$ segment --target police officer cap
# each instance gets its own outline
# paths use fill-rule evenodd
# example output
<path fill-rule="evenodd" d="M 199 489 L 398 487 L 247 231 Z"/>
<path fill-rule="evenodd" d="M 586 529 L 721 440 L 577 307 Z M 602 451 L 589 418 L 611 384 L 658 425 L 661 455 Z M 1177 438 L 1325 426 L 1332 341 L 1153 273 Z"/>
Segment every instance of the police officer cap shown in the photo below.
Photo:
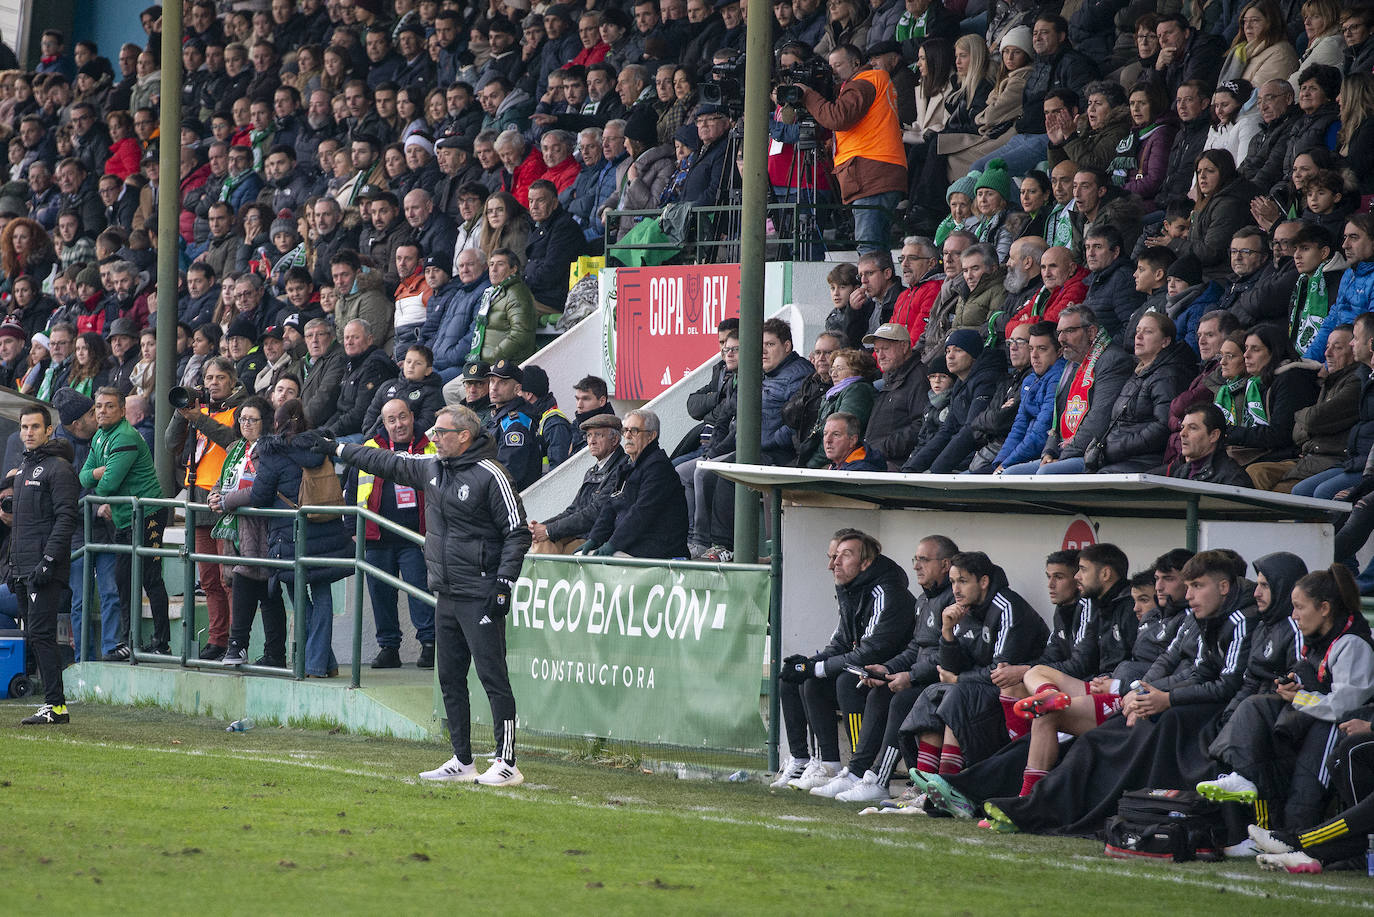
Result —
<path fill-rule="evenodd" d="M 610 413 L 595 414 L 581 423 L 580 427 L 584 432 L 596 429 L 613 429 L 618 432 L 623 428 L 620 418 Z"/>
<path fill-rule="evenodd" d="M 502 359 L 493 364 L 488 373 L 488 377 L 507 379 L 523 382 L 524 375 L 520 367 L 510 360 Z"/>
<path fill-rule="evenodd" d="M 463 381 L 476 381 L 485 380 L 489 377 L 490 371 L 489 365 L 485 362 L 480 360 L 467 363 L 464 369 L 462 376 Z"/>

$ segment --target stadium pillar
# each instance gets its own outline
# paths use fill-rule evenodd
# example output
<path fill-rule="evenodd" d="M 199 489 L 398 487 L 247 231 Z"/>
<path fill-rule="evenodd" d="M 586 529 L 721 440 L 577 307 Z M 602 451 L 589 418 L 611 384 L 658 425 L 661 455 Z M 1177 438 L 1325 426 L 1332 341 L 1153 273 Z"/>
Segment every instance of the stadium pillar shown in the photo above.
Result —
<path fill-rule="evenodd" d="M 180 197 L 179 193 L 182 60 L 181 56 L 182 8 L 181 3 L 167 3 L 162 6 L 162 86 L 169 89 L 162 94 L 159 135 L 159 175 L 157 213 L 157 277 L 158 307 L 156 320 L 155 405 L 155 426 L 159 435 L 170 426 L 172 409 L 167 395 L 175 382 L 178 291 Z M 175 494 L 177 489 L 173 480 L 173 455 L 169 449 L 154 449 L 156 471 L 166 493 Z"/>
<path fill-rule="evenodd" d="M 759 463 L 761 418 L 761 361 L 766 231 L 768 119 L 771 104 L 770 89 L 772 54 L 771 8 L 768 0 L 748 0 L 745 69 L 745 97 L 741 215 L 740 355 L 737 418 L 737 463 Z M 740 562 L 756 562 L 759 537 L 759 499 L 755 490 L 737 485 L 735 489 L 734 558 Z"/>

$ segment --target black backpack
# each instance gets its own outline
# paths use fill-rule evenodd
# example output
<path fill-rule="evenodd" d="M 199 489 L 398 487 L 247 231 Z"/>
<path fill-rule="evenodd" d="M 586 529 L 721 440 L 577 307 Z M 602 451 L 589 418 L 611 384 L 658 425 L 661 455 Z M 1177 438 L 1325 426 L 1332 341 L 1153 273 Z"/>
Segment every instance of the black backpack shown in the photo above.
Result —
<path fill-rule="evenodd" d="M 1224 834 L 1221 807 L 1190 790 L 1144 789 L 1125 793 L 1118 806 L 1118 814 L 1108 820 L 1104 833 L 1105 855 L 1125 859 L 1138 857 L 1169 862 L 1184 862 L 1190 860 L 1217 861 L 1223 858 L 1221 840 Z"/>

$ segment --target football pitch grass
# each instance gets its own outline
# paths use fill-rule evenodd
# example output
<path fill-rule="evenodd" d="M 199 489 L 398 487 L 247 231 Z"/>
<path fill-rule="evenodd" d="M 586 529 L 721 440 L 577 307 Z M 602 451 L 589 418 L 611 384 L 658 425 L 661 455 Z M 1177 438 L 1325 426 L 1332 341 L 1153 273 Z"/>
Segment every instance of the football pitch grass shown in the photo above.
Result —
<path fill-rule="evenodd" d="M 1143 915 L 1188 913 L 1285 915 L 1370 910 L 1370 879 L 1353 872 L 1299 877 L 1259 872 L 1252 860 L 1174 866 L 1107 860 L 1097 842 L 994 834 L 966 823 L 915 816 L 856 816 L 857 808 L 790 791 L 772 792 L 762 783 L 707 782 L 531 755 L 519 759 L 527 785 L 509 790 L 421 784 L 414 775 L 447 759 L 448 746 L 281 727 L 226 734 L 223 722 L 144 708 L 73 704 L 73 723 L 63 727 L 17 727 L 32 705 L 0 702 L 0 910 L 7 914 L 307 913 L 783 913 Z"/>

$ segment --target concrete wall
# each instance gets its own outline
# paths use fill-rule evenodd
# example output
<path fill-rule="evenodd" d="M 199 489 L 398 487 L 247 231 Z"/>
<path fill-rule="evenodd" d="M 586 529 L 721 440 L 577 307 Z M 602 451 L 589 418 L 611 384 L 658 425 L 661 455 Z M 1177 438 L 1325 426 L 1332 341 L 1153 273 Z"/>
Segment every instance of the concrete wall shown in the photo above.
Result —
<path fill-rule="evenodd" d="M 840 527 L 853 526 L 872 533 L 883 543 L 885 553 L 910 572 L 916 545 L 922 536 L 936 532 L 951 537 L 964 550 L 982 550 L 1007 571 L 1010 585 L 1048 620 L 1053 610 L 1046 595 L 1043 562 L 1048 553 L 1060 549 L 1068 525 L 1078 517 L 974 513 L 785 505 L 783 523 L 783 655 L 813 652 L 826 643 L 835 626 L 834 584 L 824 563 L 830 535 Z M 1310 568 L 1330 565 L 1334 543 L 1330 524 L 1202 522 L 1199 534 L 1199 549 L 1230 547 L 1249 560 L 1276 550 L 1289 550 L 1304 558 Z M 1095 527 L 1097 543 L 1110 542 L 1122 547 L 1130 560 L 1132 572 L 1148 567 L 1157 556 L 1186 542 L 1183 520 L 1103 517 L 1087 519 Z"/>

